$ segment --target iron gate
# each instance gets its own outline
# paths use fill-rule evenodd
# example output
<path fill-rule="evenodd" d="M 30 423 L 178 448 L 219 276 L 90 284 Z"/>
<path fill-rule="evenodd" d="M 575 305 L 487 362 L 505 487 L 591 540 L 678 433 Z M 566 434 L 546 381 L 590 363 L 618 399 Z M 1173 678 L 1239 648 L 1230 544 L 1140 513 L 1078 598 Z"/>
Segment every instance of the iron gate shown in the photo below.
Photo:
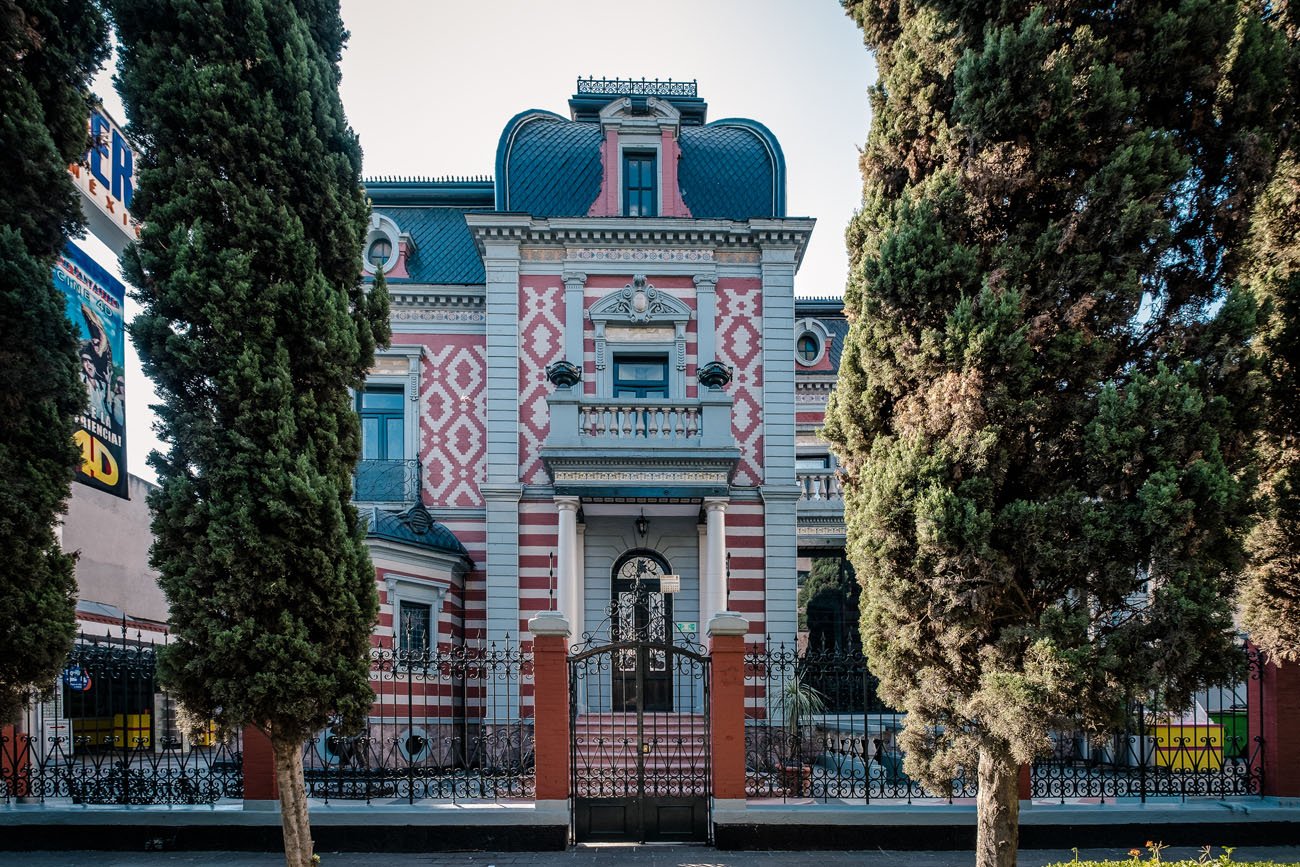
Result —
<path fill-rule="evenodd" d="M 570 658 L 571 785 L 575 841 L 708 841 L 710 829 L 711 770 L 709 734 L 709 657 L 699 649 L 661 641 L 619 640 L 594 646 L 580 644 Z"/>

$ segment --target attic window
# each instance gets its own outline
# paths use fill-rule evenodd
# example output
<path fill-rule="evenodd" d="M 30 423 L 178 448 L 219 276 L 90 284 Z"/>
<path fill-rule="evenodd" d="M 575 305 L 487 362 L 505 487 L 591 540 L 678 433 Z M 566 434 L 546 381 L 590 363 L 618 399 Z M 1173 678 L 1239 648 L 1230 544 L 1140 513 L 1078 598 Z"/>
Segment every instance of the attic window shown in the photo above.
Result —
<path fill-rule="evenodd" d="M 381 237 L 373 240 L 369 246 L 366 257 L 368 262 L 377 270 L 386 270 L 384 266 L 392 254 L 392 242 L 386 237 Z"/>
<path fill-rule="evenodd" d="M 368 274 L 385 273 L 392 271 L 398 264 L 402 250 L 402 242 L 410 242 L 392 219 L 382 214 L 374 213 L 371 217 L 363 248 L 362 263 L 363 270 Z"/>
<path fill-rule="evenodd" d="M 623 215 L 633 217 L 652 217 L 657 215 L 656 157 L 653 152 L 630 151 L 623 154 Z"/>

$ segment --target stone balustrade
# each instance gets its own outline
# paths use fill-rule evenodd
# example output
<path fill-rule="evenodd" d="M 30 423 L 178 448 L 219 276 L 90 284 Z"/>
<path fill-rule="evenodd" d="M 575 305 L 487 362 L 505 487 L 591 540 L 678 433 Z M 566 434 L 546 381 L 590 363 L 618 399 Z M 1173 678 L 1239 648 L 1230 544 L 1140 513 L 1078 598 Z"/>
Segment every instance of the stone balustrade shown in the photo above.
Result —
<path fill-rule="evenodd" d="M 843 498 L 843 493 L 837 474 L 832 470 L 826 470 L 810 472 L 806 471 L 797 473 L 797 481 L 802 491 L 799 502 L 841 502 Z"/>

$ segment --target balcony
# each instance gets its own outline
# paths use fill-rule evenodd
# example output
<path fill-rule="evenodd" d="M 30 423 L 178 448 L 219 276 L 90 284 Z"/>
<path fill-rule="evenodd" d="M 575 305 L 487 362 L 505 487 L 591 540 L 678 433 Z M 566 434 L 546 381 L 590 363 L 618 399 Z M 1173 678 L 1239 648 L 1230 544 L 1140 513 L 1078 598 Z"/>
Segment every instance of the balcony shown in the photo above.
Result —
<path fill-rule="evenodd" d="M 817 504 L 821 505 L 834 504 L 833 508 L 842 512 L 843 494 L 837 473 L 833 470 L 827 469 L 822 471 L 805 471 L 797 473 L 797 482 L 802 491 L 799 501 L 800 504 Z"/>
<path fill-rule="evenodd" d="M 561 389 L 547 398 L 550 411 L 550 431 L 541 453 L 558 492 L 590 496 L 699 497 L 725 495 L 740 454 L 731 431 L 732 399 L 722 391 L 705 390 L 703 398 L 668 400 L 657 398 L 593 398 Z"/>
<path fill-rule="evenodd" d="M 354 502 L 410 506 L 419 501 L 421 466 L 419 460 L 362 460 L 358 462 L 354 482 L 353 498 Z"/>
<path fill-rule="evenodd" d="M 843 514 L 844 502 L 843 493 L 838 474 L 832 469 L 810 471 L 801 471 L 796 474 L 796 481 L 802 491 L 796 505 L 798 543 L 800 549 L 819 548 L 835 549 L 844 547 L 846 536 Z"/>

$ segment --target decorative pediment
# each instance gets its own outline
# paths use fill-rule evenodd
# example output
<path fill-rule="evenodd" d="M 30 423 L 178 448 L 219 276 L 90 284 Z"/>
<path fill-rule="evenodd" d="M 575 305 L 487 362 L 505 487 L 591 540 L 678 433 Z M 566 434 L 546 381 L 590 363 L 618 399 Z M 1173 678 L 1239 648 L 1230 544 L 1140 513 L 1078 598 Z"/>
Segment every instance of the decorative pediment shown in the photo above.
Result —
<path fill-rule="evenodd" d="M 661 323 L 684 324 L 690 320 L 692 313 L 689 307 L 679 299 L 650 285 L 644 275 L 635 275 L 632 282 L 602 298 L 592 306 L 588 314 L 589 319 L 595 323 L 625 323 L 641 325 Z"/>

